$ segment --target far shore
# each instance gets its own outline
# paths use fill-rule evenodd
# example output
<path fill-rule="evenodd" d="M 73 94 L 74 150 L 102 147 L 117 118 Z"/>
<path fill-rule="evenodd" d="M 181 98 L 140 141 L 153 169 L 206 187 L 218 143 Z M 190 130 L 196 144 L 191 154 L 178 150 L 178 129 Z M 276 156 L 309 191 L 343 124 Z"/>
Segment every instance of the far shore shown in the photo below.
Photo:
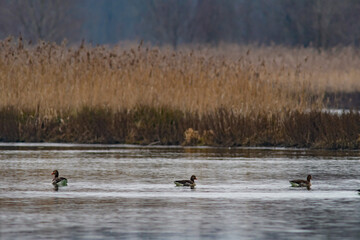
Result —
<path fill-rule="evenodd" d="M 259 115 L 255 118 L 251 116 L 245 117 L 224 109 L 219 109 L 214 112 L 202 115 L 165 108 L 154 108 L 146 106 L 140 106 L 134 109 L 117 112 L 102 108 L 84 108 L 75 114 L 69 114 L 48 119 L 33 112 L 20 111 L 11 107 L 0 109 L 0 142 L 30 142 L 111 144 L 160 145 L 236 147 L 285 147 L 331 149 L 359 149 L 360 143 L 360 111 L 351 111 L 340 114 L 336 114 L 324 111 L 294 112 L 285 112 L 278 115 Z"/>

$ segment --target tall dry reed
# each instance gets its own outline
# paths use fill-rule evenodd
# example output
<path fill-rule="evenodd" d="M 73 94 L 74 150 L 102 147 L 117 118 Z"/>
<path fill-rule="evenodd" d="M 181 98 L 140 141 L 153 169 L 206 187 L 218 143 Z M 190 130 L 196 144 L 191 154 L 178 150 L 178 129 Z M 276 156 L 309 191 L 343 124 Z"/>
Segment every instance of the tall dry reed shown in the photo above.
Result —
<path fill-rule="evenodd" d="M 111 47 L 105 46 L 94 47 L 83 44 L 77 47 L 41 42 L 35 45 L 26 44 L 21 39 L 15 40 L 9 38 L 0 42 L 0 141 L 36 141 L 104 143 L 167 144 L 176 144 L 226 146 L 283 146 L 357 149 L 360 145 L 360 115 L 357 111 L 339 115 L 322 112 L 325 97 L 331 93 L 360 91 L 360 51 L 353 48 L 335 48 L 320 52 L 311 48 L 289 48 L 278 46 L 269 47 L 225 45 L 214 48 L 199 46 L 180 47 L 177 51 L 165 47 L 161 48 L 128 45 Z"/>
<path fill-rule="evenodd" d="M 186 112 L 208 113 L 220 108 L 225 108 L 239 115 L 276 114 L 286 111 L 301 111 L 322 108 L 322 98 L 325 91 L 343 91 L 360 90 L 360 55 L 358 50 L 351 48 L 331 49 L 323 52 L 310 48 L 290 48 L 278 46 L 267 47 L 227 45 L 211 48 L 196 46 L 183 47 L 175 51 L 165 47 L 160 48 L 141 46 L 117 46 L 113 47 L 101 46 L 94 47 L 83 44 L 77 47 L 41 42 L 35 45 L 29 45 L 18 39 L 9 38 L 0 42 L 0 107 L 13 106 L 19 109 L 31 109 L 46 117 L 53 117 L 66 112 L 75 112 L 84 107 L 102 107 L 116 111 L 133 108 L 139 105 L 145 105 L 153 107 L 168 107 Z"/>

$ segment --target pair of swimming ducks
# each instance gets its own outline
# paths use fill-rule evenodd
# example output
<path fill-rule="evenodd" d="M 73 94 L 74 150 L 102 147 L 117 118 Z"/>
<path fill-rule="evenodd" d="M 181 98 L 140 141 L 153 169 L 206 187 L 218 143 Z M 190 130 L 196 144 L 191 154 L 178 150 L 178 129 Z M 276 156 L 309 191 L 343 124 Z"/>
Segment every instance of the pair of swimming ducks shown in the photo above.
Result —
<path fill-rule="evenodd" d="M 306 180 L 299 179 L 295 180 L 291 180 L 289 181 L 293 188 L 294 187 L 306 187 L 309 189 L 311 185 L 311 181 L 312 177 L 311 175 L 308 175 Z M 52 173 L 54 176 L 52 183 L 54 186 L 66 186 L 67 184 L 67 179 L 63 177 L 59 177 L 59 172 L 56 170 L 55 169 Z M 188 186 L 192 188 L 194 188 L 196 184 L 195 185 L 195 180 L 197 180 L 196 176 L 194 175 L 192 175 L 190 179 L 191 180 L 177 180 L 173 182 L 177 185 L 175 186 Z M 360 192 L 360 188 L 358 191 Z"/>
<path fill-rule="evenodd" d="M 53 185 L 56 186 L 66 186 L 67 184 L 67 179 L 63 177 L 59 177 L 59 174 L 58 170 L 54 170 L 51 175 L 54 175 L 52 182 Z M 197 180 L 197 179 L 195 175 L 192 175 L 190 179 L 191 180 L 178 180 L 174 182 L 177 186 L 189 186 L 193 188 L 196 184 L 195 185 L 195 180 Z"/>

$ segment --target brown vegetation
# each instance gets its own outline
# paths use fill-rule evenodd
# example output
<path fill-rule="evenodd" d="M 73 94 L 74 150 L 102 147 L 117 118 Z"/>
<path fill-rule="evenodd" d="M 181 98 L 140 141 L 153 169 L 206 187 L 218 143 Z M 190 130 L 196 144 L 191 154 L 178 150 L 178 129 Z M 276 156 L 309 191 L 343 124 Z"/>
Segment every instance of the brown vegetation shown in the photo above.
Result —
<path fill-rule="evenodd" d="M 165 144 L 201 144 L 223 146 L 257 146 L 261 145 L 310 147 L 355 148 L 359 147 L 360 122 L 359 113 L 336 115 L 321 112 L 324 105 L 325 92 L 360 91 L 359 71 L 360 55 L 358 50 L 351 48 L 332 49 L 322 52 L 309 48 L 264 47 L 225 45 L 218 48 L 189 47 L 176 50 L 150 48 L 142 46 L 130 47 L 119 46 L 112 48 L 104 46 L 93 47 L 84 45 L 76 48 L 42 42 L 34 46 L 28 45 L 19 39 L 16 43 L 9 39 L 0 42 L 0 141 L 46 141 L 69 142 Z"/>
<path fill-rule="evenodd" d="M 360 145 L 360 114 L 355 112 L 339 115 L 314 111 L 309 113 L 293 112 L 288 112 L 280 118 L 276 115 L 239 116 L 229 110 L 221 109 L 201 116 L 194 113 L 186 113 L 168 108 L 154 108 L 146 106 L 141 106 L 133 109 L 114 112 L 110 109 L 98 108 L 84 108 L 75 113 L 64 114 L 65 118 L 53 118 L 49 119 L 39 116 L 35 113 L 20 111 L 13 108 L 1 108 L 0 113 L 0 141 L 13 142 L 19 141 L 34 142 L 67 142 L 90 143 L 124 143 L 133 144 L 192 145 L 228 146 L 277 146 L 340 149 L 358 149 Z"/>

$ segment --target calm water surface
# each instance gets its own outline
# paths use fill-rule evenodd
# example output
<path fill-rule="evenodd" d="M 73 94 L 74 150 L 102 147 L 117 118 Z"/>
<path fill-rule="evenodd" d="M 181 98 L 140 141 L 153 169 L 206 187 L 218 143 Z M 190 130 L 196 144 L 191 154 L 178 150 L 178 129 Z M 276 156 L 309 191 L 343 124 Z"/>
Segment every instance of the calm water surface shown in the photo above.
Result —
<path fill-rule="evenodd" d="M 324 151 L 284 149 L 253 149 L 149 147 L 114 145 L 29 144 L 0 144 L 0 239 L 7 239 L 209 239 L 360 239 L 360 196 L 355 190 L 360 188 L 360 151 Z M 297 178 L 305 179 L 307 174 L 313 174 L 313 185 L 311 190 L 292 188 L 287 180 Z M 60 175 L 68 178 L 68 186 L 55 191 L 51 183 L 51 171 L 58 168 Z M 196 188 L 175 187 L 173 181 L 179 179 L 188 179 L 194 173 L 198 179 Z"/>

